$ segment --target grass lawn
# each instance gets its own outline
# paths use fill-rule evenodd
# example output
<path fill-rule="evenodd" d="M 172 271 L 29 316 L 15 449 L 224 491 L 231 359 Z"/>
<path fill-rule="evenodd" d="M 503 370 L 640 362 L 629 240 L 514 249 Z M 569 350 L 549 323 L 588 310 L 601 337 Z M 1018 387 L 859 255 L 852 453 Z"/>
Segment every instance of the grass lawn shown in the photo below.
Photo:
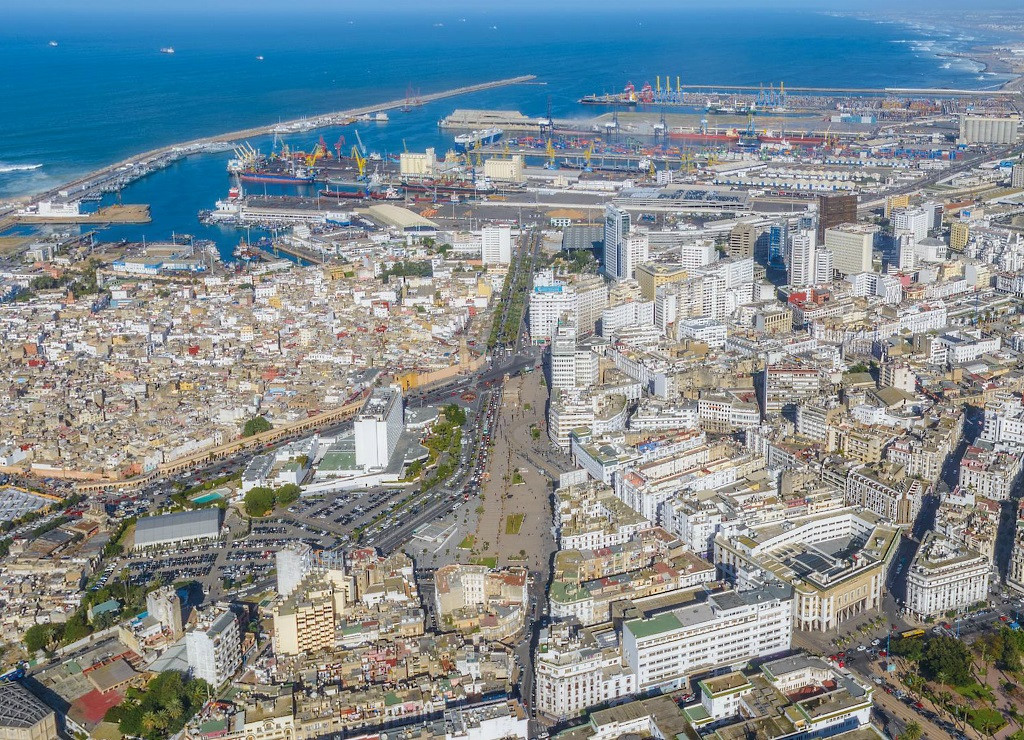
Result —
<path fill-rule="evenodd" d="M 497 556 L 490 556 L 488 557 L 476 557 L 471 560 L 471 564 L 482 565 L 494 570 L 497 566 Z"/>
<path fill-rule="evenodd" d="M 468 534 L 460 543 L 458 546 L 459 549 L 469 550 L 473 548 L 475 542 L 475 538 L 473 534 Z"/>
<path fill-rule="evenodd" d="M 517 513 L 506 517 L 505 532 L 508 535 L 515 535 L 519 533 L 523 524 L 526 515 L 521 513 Z"/>

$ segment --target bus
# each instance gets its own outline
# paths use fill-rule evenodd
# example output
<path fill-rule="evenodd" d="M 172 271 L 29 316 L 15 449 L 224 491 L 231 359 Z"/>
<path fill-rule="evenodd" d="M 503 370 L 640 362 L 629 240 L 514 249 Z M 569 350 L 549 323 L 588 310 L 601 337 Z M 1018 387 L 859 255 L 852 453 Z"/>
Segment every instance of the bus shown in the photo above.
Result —
<path fill-rule="evenodd" d="M 899 636 L 904 639 L 912 639 L 925 636 L 925 631 L 919 628 L 917 629 L 913 629 L 902 631 Z"/>

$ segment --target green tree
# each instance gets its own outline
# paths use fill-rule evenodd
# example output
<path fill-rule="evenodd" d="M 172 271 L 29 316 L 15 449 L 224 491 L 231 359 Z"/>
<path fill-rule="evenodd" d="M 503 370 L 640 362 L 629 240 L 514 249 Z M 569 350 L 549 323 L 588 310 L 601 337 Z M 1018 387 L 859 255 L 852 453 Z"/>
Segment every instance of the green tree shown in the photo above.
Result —
<path fill-rule="evenodd" d="M 29 628 L 24 635 L 24 641 L 26 649 L 31 653 L 34 653 L 41 649 L 47 649 L 55 640 L 56 634 L 59 629 L 58 625 L 48 624 L 36 624 Z"/>
<path fill-rule="evenodd" d="M 301 494 L 301 489 L 298 485 L 292 484 L 285 484 L 278 488 L 274 493 L 277 505 L 282 506 L 287 506 L 297 501 Z"/>
<path fill-rule="evenodd" d="M 920 740 L 923 734 L 923 730 L 920 724 L 912 720 L 906 725 L 903 733 L 899 736 L 900 740 Z"/>
<path fill-rule="evenodd" d="M 929 678 L 939 680 L 940 675 L 943 681 L 956 686 L 966 685 L 971 682 L 971 654 L 967 647 L 960 641 L 944 635 L 939 635 L 929 640 L 925 646 L 921 663 L 922 672 Z"/>
<path fill-rule="evenodd" d="M 268 431 L 272 429 L 272 425 L 264 416 L 260 415 L 250 419 L 245 423 L 242 436 L 247 437 L 264 432 Z"/>
<path fill-rule="evenodd" d="M 273 510 L 275 499 L 274 492 L 272 489 L 264 487 L 255 487 L 246 493 L 244 501 L 244 507 L 247 514 L 252 517 L 260 517 L 265 516 Z"/>

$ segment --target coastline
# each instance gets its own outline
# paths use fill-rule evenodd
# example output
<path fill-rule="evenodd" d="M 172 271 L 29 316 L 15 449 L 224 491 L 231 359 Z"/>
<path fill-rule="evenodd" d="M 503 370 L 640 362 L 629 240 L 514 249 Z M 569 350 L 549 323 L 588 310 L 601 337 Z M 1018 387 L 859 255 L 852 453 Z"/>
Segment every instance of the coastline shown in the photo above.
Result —
<path fill-rule="evenodd" d="M 17 210 L 60 195 L 61 192 L 75 190 L 79 194 L 83 194 L 103 181 L 113 176 L 121 169 L 129 166 L 146 167 L 157 163 L 160 159 L 170 157 L 174 159 L 194 153 L 202 153 L 206 148 L 224 144 L 248 137 L 309 131 L 332 126 L 343 125 L 352 119 L 364 114 L 399 109 L 409 103 L 406 97 L 384 102 L 266 125 L 257 126 L 163 146 L 108 165 L 39 193 L 8 199 L 0 210 L 0 232 L 15 224 L 14 214 Z M 529 74 L 496 80 L 430 93 L 419 97 L 421 104 L 495 88 L 531 82 L 536 79 L 536 75 Z"/>

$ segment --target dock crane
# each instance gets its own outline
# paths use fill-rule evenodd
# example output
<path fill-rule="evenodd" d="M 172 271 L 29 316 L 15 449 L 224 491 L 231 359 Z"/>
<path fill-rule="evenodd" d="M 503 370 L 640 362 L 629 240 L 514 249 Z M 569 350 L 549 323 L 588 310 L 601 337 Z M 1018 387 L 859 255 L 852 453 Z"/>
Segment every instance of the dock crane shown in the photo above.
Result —
<path fill-rule="evenodd" d="M 362 154 L 356 146 L 353 146 L 351 150 L 351 156 L 357 166 L 359 177 L 363 178 L 365 175 L 367 159 Z"/>
<path fill-rule="evenodd" d="M 367 151 L 365 146 L 361 140 L 358 130 L 354 130 L 354 131 L 358 146 L 358 150 L 363 157 L 367 157 Z"/>
<path fill-rule="evenodd" d="M 592 171 L 591 161 L 593 153 L 593 143 L 591 143 L 583 153 L 585 166 L 584 169 L 587 173 Z"/>
<path fill-rule="evenodd" d="M 323 135 L 321 135 L 318 142 L 318 146 L 322 152 L 322 156 L 326 158 L 331 158 L 331 153 L 324 139 Z"/>
<path fill-rule="evenodd" d="M 549 169 L 555 169 L 555 164 L 556 152 L 551 138 L 548 138 L 545 150 L 548 160 L 547 164 Z"/>
<path fill-rule="evenodd" d="M 346 143 L 344 135 L 340 135 L 338 140 L 334 146 L 337 158 L 339 162 L 342 157 L 341 153 Z"/>

